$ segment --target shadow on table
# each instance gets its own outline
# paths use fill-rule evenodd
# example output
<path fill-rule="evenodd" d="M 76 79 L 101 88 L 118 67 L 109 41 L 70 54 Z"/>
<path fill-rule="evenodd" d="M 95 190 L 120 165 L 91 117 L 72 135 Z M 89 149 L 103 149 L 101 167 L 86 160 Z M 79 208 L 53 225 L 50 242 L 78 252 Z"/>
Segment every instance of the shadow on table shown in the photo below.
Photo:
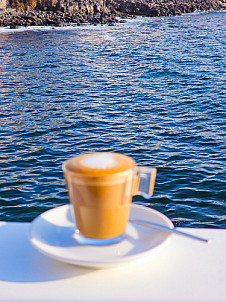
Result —
<path fill-rule="evenodd" d="M 76 277 L 86 274 L 92 273 L 95 270 L 78 267 L 56 261 L 43 255 L 33 248 L 28 239 L 27 235 L 29 227 L 29 223 L 3 223 L 0 224 L 0 280 L 10 282 L 43 282 Z"/>

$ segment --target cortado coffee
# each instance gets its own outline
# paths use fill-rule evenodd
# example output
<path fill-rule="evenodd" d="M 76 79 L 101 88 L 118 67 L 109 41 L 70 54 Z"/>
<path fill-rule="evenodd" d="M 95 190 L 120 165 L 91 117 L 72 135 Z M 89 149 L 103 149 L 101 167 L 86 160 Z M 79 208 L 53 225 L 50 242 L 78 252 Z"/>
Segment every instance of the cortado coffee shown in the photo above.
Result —
<path fill-rule="evenodd" d="M 122 236 L 125 231 L 128 220 L 130 204 L 132 200 L 132 196 L 139 192 L 139 177 L 136 173 L 137 168 L 134 161 L 131 157 L 118 153 L 99 152 L 95 153 L 83 154 L 72 158 L 64 162 L 63 169 L 68 189 L 70 201 L 73 207 L 76 224 L 76 234 L 82 238 L 86 238 L 90 241 L 98 244 L 98 240 L 101 242 L 116 242 L 122 239 Z"/>

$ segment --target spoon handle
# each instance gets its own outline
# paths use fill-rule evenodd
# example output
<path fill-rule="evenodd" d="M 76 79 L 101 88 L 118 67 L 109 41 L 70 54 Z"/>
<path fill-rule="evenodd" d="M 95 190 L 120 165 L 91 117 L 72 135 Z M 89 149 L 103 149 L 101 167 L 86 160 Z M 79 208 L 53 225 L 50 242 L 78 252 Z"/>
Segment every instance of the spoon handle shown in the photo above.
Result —
<path fill-rule="evenodd" d="M 209 244 L 210 240 L 197 236 L 190 234 L 177 230 L 174 228 L 170 228 L 166 226 L 151 222 L 143 220 L 139 220 L 135 219 L 137 220 L 130 220 L 130 222 L 141 225 L 155 229 L 170 233 L 175 233 L 175 234 L 191 238 L 192 239 L 198 240 Z"/>

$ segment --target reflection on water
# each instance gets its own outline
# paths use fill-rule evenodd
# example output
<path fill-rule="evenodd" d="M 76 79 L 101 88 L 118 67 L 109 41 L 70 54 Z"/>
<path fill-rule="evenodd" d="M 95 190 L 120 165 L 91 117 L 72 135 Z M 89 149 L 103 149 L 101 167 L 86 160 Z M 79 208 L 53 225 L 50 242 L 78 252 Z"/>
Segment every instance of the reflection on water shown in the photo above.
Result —
<path fill-rule="evenodd" d="M 1 94 L 0 111 L 0 155 L 1 170 L 0 195 L 0 220 L 30 221 L 39 214 L 48 209 L 68 202 L 66 188 L 61 170 L 62 162 L 73 155 L 89 151 L 119 151 L 134 157 L 138 164 L 156 166 L 158 170 L 155 193 L 151 201 L 146 201 L 140 197 L 135 197 L 133 201 L 155 208 L 170 217 L 176 225 L 225 227 L 225 178 L 224 169 L 225 147 L 225 70 L 224 51 L 225 47 L 223 13 L 214 12 L 163 18 L 139 18 L 113 27 L 103 26 L 87 26 L 52 29 L 32 28 L 16 30 L 0 29 L 0 90 Z"/>

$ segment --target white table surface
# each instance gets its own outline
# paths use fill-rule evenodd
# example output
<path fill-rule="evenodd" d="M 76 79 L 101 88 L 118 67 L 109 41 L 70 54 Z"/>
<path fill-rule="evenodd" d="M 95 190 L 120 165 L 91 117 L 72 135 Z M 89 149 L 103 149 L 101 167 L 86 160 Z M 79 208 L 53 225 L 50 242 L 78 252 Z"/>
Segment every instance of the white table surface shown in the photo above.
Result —
<path fill-rule="evenodd" d="M 137 262 L 133 262 L 116 268 L 97 270 L 79 267 L 59 262 L 43 255 L 31 246 L 27 236 L 30 223 L 0 222 L 0 301 L 20 301 L 24 302 L 41 301 L 77 301 L 105 301 L 135 301 L 139 302 L 146 301 L 169 301 L 191 302 L 195 301 L 206 302 L 210 301 L 215 302 L 226 301 L 226 229 L 210 229 L 182 228 L 185 231 L 211 239 L 211 243 L 207 244 L 184 238 L 176 235 L 172 235 L 166 246 L 159 252 Z"/>

